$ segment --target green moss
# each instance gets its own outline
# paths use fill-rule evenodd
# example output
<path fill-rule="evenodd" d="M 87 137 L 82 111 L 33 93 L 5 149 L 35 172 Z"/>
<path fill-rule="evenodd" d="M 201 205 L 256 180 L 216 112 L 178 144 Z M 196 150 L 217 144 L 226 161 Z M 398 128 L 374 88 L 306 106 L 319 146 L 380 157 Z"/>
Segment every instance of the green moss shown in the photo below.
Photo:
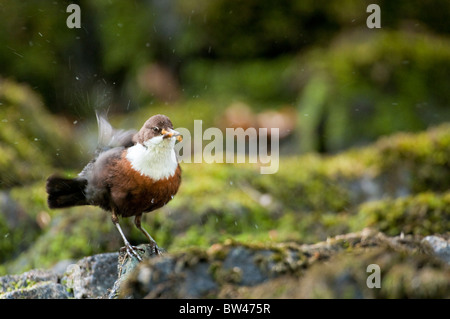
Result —
<path fill-rule="evenodd" d="M 27 289 L 32 287 L 39 283 L 43 282 L 41 281 L 36 281 L 29 278 L 22 277 L 16 279 L 18 280 L 14 281 L 12 276 L 6 283 L 5 281 L 5 286 L 1 287 L 0 288 L 0 293 L 4 293 L 11 292 L 11 291 Z M 1 294 L 0 295 L 0 300 L 1 298 Z"/>
<path fill-rule="evenodd" d="M 366 203 L 361 206 L 357 216 L 352 220 L 354 229 L 360 229 L 363 227 L 372 227 L 377 229 L 390 235 L 398 235 L 399 233 L 423 235 L 424 236 L 439 233 L 446 233 L 450 228 L 450 193 L 438 194 L 428 192 L 394 200 L 384 200 Z"/>
<path fill-rule="evenodd" d="M 442 191 L 448 189 L 450 185 L 448 178 L 450 163 L 450 125 L 447 123 L 417 134 L 398 134 L 393 138 L 383 138 L 376 144 L 379 150 L 380 162 L 380 170 L 388 171 L 405 165 L 411 172 L 411 187 L 413 192 L 417 192 L 429 190 L 438 191 Z"/>

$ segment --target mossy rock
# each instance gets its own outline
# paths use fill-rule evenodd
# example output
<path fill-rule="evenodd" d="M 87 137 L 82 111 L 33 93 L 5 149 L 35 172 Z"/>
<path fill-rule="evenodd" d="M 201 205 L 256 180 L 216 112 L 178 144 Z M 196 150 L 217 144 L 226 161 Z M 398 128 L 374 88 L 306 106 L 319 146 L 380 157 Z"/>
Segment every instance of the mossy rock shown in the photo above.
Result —
<path fill-rule="evenodd" d="M 315 264 L 298 283 L 297 297 L 304 298 L 384 298 L 419 298 L 448 298 L 450 285 L 449 278 L 450 272 L 449 268 L 441 262 L 423 254 L 412 254 L 405 251 L 397 251 L 389 247 L 376 247 L 361 251 L 356 251 L 349 253 L 341 253 L 330 259 L 330 263 L 324 264 Z M 380 287 L 369 288 L 367 282 L 369 276 L 374 272 L 367 270 L 369 265 L 378 265 L 380 270 Z"/>
<path fill-rule="evenodd" d="M 388 137 L 384 137 L 370 146 L 352 149 L 333 156 L 325 156 L 310 154 L 298 157 L 282 158 L 279 171 L 275 174 L 263 176 L 258 174 L 249 182 L 260 191 L 269 193 L 282 202 L 296 209 L 327 211 L 339 211 L 346 210 L 365 201 L 389 197 L 393 198 L 430 190 L 438 192 L 445 192 L 450 186 L 450 124 L 442 124 L 427 131 L 418 133 L 399 133 Z"/>
<path fill-rule="evenodd" d="M 450 274 L 448 267 L 435 260 L 431 260 L 425 255 L 411 255 L 394 251 L 392 249 L 375 247 L 366 251 L 342 252 L 331 258 L 325 263 L 316 263 L 300 277 L 295 277 L 287 275 L 276 278 L 254 287 L 226 287 L 221 293 L 220 297 L 229 298 L 263 298 L 340 299 L 394 299 L 405 298 L 422 299 L 426 298 L 439 299 L 449 298 L 450 283 L 448 279 Z M 367 280 L 371 273 L 366 270 L 369 265 L 380 265 L 380 288 L 368 288 Z"/>
<path fill-rule="evenodd" d="M 450 193 L 447 192 L 442 195 L 428 192 L 393 200 L 381 200 L 362 204 L 359 208 L 358 215 L 352 219 L 354 229 L 359 229 L 362 227 L 373 227 L 389 235 L 396 235 L 400 233 L 421 235 L 442 234 L 450 231 Z"/>
<path fill-rule="evenodd" d="M 8 275 L 0 278 L 0 299 L 65 299 L 69 297 L 69 295 L 65 290 L 63 286 L 59 284 L 57 275 L 49 271 L 36 269 L 19 275 Z"/>
<path fill-rule="evenodd" d="M 55 117 L 47 112 L 39 95 L 25 85 L 6 79 L 0 79 L 0 151 L 2 155 L 0 159 L 0 188 L 8 188 L 15 185 L 21 185 L 45 179 L 51 171 L 52 166 L 74 165 L 72 161 L 80 158 L 72 139 L 72 133 L 70 127 L 65 120 Z"/>
<path fill-rule="evenodd" d="M 368 229 L 361 232 L 340 235 L 312 245 L 301 245 L 292 242 L 259 244 L 251 244 L 234 241 L 228 241 L 223 244 L 216 244 L 206 249 L 189 249 L 160 257 L 148 259 L 138 265 L 122 284 L 120 297 L 149 298 L 389 298 L 448 298 L 450 283 L 449 279 L 450 269 L 446 263 L 435 256 L 433 250 L 417 236 L 390 237 L 372 230 Z M 369 288 L 367 284 L 369 275 L 373 272 L 367 270 L 369 265 L 376 265 L 381 269 L 380 278 L 381 288 Z"/>
<path fill-rule="evenodd" d="M 160 246 L 170 251 L 181 251 L 191 246 L 206 248 L 216 243 L 222 243 L 231 238 L 249 243 L 266 243 L 290 240 L 305 243 L 312 243 L 343 233 L 360 230 L 369 226 L 392 235 L 409 234 L 431 235 L 448 231 L 449 212 L 447 208 L 450 173 L 448 169 L 450 125 L 445 124 L 417 134 L 403 133 L 384 138 L 368 147 L 350 150 L 333 156 L 324 156 L 315 154 L 280 158 L 280 171 L 271 175 L 261 175 L 257 165 L 247 164 L 192 164 L 182 163 L 183 178 L 180 190 L 171 202 L 160 210 L 144 215 L 143 224 Z M 50 265 L 62 258 L 77 258 L 88 254 L 104 252 L 122 246 L 121 238 L 110 221 L 109 214 L 97 208 L 85 207 L 51 211 L 46 207 L 46 196 L 43 181 L 26 188 L 17 187 L 10 192 L 11 198 L 19 203 L 32 220 L 37 220 L 41 211 L 50 216 L 50 223 L 44 228 L 35 233 L 29 243 L 35 242 L 19 260 L 9 262 L 8 270 L 20 265 L 30 268 L 41 264 Z M 132 220 L 125 219 L 121 224 L 130 240 L 135 244 L 145 243 L 145 238 L 133 225 Z"/>

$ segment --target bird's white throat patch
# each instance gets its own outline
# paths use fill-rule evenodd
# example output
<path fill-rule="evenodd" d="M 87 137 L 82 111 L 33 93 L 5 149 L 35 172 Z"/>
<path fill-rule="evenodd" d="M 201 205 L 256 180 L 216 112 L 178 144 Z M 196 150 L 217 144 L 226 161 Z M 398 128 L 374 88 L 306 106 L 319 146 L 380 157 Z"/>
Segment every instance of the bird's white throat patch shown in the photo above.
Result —
<path fill-rule="evenodd" d="M 130 162 L 133 169 L 144 175 L 156 180 L 168 178 L 174 175 L 178 165 L 174 148 L 175 142 L 175 138 L 169 138 L 163 139 L 161 135 L 144 142 L 144 145 L 139 143 L 127 149 L 126 157 Z"/>

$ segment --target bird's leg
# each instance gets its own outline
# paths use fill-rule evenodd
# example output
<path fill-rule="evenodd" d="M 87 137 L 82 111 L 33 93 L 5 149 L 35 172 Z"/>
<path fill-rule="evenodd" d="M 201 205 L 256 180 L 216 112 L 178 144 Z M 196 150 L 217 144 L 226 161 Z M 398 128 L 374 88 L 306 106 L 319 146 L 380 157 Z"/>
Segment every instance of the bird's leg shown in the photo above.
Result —
<path fill-rule="evenodd" d="M 157 255 L 161 255 L 162 253 L 161 249 L 158 246 L 156 242 L 151 236 L 141 225 L 141 220 L 142 214 L 134 216 L 136 217 L 134 221 L 137 228 L 142 232 L 143 232 L 152 245 Z"/>
<path fill-rule="evenodd" d="M 137 261 L 142 261 L 142 260 L 141 256 L 137 253 L 128 241 L 125 236 L 119 224 L 119 219 L 114 209 L 112 212 L 112 221 L 118 230 L 124 241 L 127 253 L 129 256 L 133 256 L 139 260 Z"/>

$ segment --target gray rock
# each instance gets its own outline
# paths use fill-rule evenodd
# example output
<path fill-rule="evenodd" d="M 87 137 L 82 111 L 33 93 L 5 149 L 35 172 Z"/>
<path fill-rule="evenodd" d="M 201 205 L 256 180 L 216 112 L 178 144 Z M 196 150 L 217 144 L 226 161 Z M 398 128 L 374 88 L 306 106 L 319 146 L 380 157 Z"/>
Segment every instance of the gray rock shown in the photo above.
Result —
<path fill-rule="evenodd" d="M 178 298 L 200 298 L 205 297 L 212 292 L 216 290 L 218 286 L 211 275 L 210 270 L 210 264 L 201 258 L 194 257 L 193 260 L 183 260 L 183 258 L 175 258 L 170 255 L 164 255 L 154 258 L 149 258 L 138 264 L 134 270 L 128 273 L 125 279 L 119 278 L 121 282 L 121 286 L 116 296 L 122 298 L 158 298 L 163 297 Z M 149 244 L 145 247 L 148 256 Z M 149 256 L 155 256 L 151 251 Z"/>
<path fill-rule="evenodd" d="M 367 295 L 366 273 L 361 274 L 354 269 L 365 268 L 367 263 L 381 263 L 386 274 L 390 273 L 393 278 L 397 278 L 395 260 L 388 256 L 395 256 L 412 277 L 417 272 L 421 277 L 424 294 L 414 294 L 415 289 L 406 287 L 402 291 L 385 284 L 387 290 L 381 296 L 447 296 L 445 279 L 449 270 L 448 265 L 450 260 L 449 240 L 440 235 L 418 238 L 411 235 L 392 237 L 365 228 L 362 232 L 339 235 L 316 244 L 281 243 L 266 245 L 256 245 L 231 242 L 214 245 L 207 250 L 191 248 L 181 252 L 157 256 L 150 245 L 141 245 L 136 249 L 143 259 L 140 263 L 133 257 L 128 256 L 123 249 L 118 253 L 101 254 L 84 258 L 68 266 L 65 274 L 62 279 L 53 271 L 33 270 L 21 275 L 11 275 L 0 277 L 0 298 L 140 298 L 247 298 L 253 292 L 266 297 L 289 296 L 289 292 L 297 292 L 299 296 L 314 297 L 316 293 L 314 282 L 323 277 L 322 263 L 333 258 L 341 261 L 340 271 L 337 275 L 333 264 L 324 285 L 329 288 L 318 292 L 320 296 L 343 296 L 349 293 L 354 298 L 375 297 L 373 293 Z M 446 262 L 429 257 L 435 255 Z M 301 280 L 303 289 L 296 289 Z M 352 264 L 364 257 L 359 265 Z M 429 263 L 429 267 L 425 269 L 422 263 Z M 285 288 L 287 282 L 289 287 Z"/>
<path fill-rule="evenodd" d="M 57 275 L 54 272 L 45 270 L 36 269 L 24 273 L 19 275 L 7 275 L 0 278 L 0 293 L 8 292 L 14 290 L 26 288 L 40 282 L 52 282 L 57 283 L 58 279 Z"/>
<path fill-rule="evenodd" d="M 218 286 L 211 275 L 209 269 L 210 265 L 206 262 L 200 262 L 194 265 L 177 265 L 175 259 L 169 256 L 155 258 L 139 265 L 130 277 L 124 281 L 124 289 L 121 291 L 120 298 L 203 298 L 216 291 Z"/>
<path fill-rule="evenodd" d="M 105 253 L 83 258 L 76 263 L 68 266 L 66 274 L 62 279 L 63 284 L 65 285 L 73 291 L 73 296 L 78 299 L 85 298 L 99 298 L 105 296 L 112 287 L 117 278 L 118 253 Z"/>
<path fill-rule="evenodd" d="M 225 271 L 229 270 L 235 273 L 237 278 L 236 281 L 241 285 L 250 286 L 255 285 L 261 283 L 267 279 L 267 274 L 263 273 L 259 266 L 255 263 L 255 251 L 251 251 L 251 250 L 244 247 L 238 247 L 231 249 L 228 255 L 223 264 L 223 268 Z"/>
<path fill-rule="evenodd" d="M 69 266 L 75 264 L 76 262 L 76 260 L 70 259 L 64 259 L 66 260 L 62 260 L 55 264 L 51 269 L 51 271 L 52 271 L 60 277 L 62 277 L 66 272 Z"/>
<path fill-rule="evenodd" d="M 421 241 L 426 242 L 431 246 L 431 247 L 436 255 L 443 260 L 448 264 L 450 264 L 450 241 L 449 239 L 445 239 L 441 237 L 432 235 L 434 236 L 427 236 Z"/>
<path fill-rule="evenodd" d="M 211 292 L 217 290 L 218 286 L 217 284 L 213 279 L 209 271 L 209 264 L 205 262 L 201 262 L 196 265 L 191 269 L 186 270 L 186 274 L 183 282 L 180 288 L 180 294 L 186 298 L 200 298 L 207 295 Z"/>
<path fill-rule="evenodd" d="M 20 275 L 9 275 L 0 277 L 0 298 L 9 299 L 55 299 L 68 298 L 69 295 L 65 287 L 58 283 L 58 277 L 54 272 L 45 270 L 32 270 Z"/>
<path fill-rule="evenodd" d="M 2 294 L 0 298 L 7 299 L 66 299 L 70 297 L 69 293 L 66 291 L 65 287 L 60 284 L 52 282 L 41 282 L 27 288 L 16 290 Z"/>

